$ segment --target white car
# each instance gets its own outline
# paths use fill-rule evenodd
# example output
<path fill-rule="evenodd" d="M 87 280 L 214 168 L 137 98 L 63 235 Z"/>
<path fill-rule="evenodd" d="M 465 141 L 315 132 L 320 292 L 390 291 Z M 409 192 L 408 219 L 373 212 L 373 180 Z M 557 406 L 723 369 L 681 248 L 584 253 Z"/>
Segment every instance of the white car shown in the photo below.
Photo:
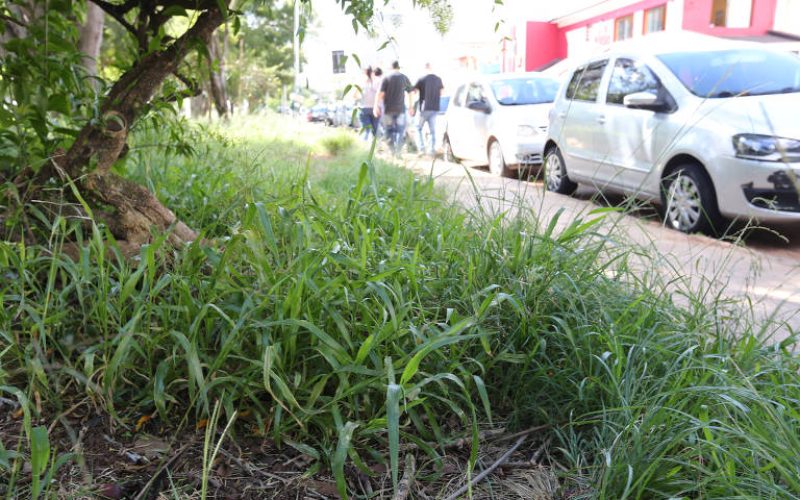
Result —
<path fill-rule="evenodd" d="M 559 82 L 537 73 L 497 74 L 479 78 L 460 86 L 452 97 L 446 116 L 447 127 L 443 140 L 444 159 L 451 161 L 462 159 L 489 165 L 491 172 L 500 175 L 511 175 L 515 170 L 541 164 L 548 125 L 548 114 L 559 88 Z"/>
<path fill-rule="evenodd" d="M 717 234 L 726 229 L 726 219 L 768 222 L 800 222 L 800 201 L 798 197 L 800 166 L 800 59 L 794 54 L 769 50 L 754 45 L 724 43 L 717 46 L 616 51 L 589 61 L 576 69 L 558 95 L 552 111 L 544 164 L 547 190 L 569 194 L 581 183 L 656 202 L 663 208 L 666 225 L 681 231 Z"/>

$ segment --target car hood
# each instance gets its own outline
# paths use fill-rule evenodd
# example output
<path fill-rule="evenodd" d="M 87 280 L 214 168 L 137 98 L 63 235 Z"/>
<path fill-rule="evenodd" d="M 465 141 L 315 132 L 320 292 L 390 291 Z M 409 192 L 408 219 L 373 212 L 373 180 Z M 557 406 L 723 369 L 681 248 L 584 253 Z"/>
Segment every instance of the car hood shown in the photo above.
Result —
<path fill-rule="evenodd" d="M 724 126 L 730 127 L 734 133 L 752 133 L 800 139 L 800 122 L 797 117 L 800 116 L 800 95 L 796 93 L 771 95 L 738 97 L 725 99 L 709 99 L 702 102 L 699 111 L 703 113 L 706 119 L 710 119 Z"/>
<path fill-rule="evenodd" d="M 546 104 L 523 105 L 510 106 L 496 105 L 496 111 L 497 117 L 510 125 L 529 125 L 537 127 L 547 126 L 549 122 L 549 112 L 553 105 L 552 103 L 544 103 Z"/>

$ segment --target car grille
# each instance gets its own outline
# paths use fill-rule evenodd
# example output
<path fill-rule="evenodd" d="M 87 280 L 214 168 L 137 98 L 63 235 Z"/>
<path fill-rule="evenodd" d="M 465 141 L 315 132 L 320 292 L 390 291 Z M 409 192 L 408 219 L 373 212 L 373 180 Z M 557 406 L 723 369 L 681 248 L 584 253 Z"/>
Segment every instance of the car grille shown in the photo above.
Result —
<path fill-rule="evenodd" d="M 789 176 L 784 172 L 779 172 L 769 177 L 769 181 L 773 183 L 775 187 L 765 189 L 754 188 L 752 183 L 742 186 L 743 191 L 746 198 L 750 204 L 759 208 L 788 212 L 800 212 L 800 196 L 797 189 L 794 185 Z"/>
<path fill-rule="evenodd" d="M 524 166 L 534 165 L 538 165 L 542 163 L 542 155 L 537 153 L 532 153 L 530 154 L 523 155 L 519 158 L 520 160 L 520 164 Z"/>

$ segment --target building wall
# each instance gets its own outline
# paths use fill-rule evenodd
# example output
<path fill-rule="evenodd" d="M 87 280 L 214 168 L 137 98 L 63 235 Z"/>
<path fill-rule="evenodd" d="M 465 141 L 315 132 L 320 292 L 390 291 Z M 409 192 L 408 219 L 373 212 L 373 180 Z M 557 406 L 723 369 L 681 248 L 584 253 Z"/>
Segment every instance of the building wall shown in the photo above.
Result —
<path fill-rule="evenodd" d="M 800 0 L 778 0 L 776 5 L 775 20 L 773 30 L 781 32 L 800 36 Z"/>
<path fill-rule="evenodd" d="M 584 58 L 614 43 L 615 29 L 615 19 L 633 14 L 633 24 L 632 33 L 634 38 L 644 35 L 644 12 L 648 9 L 665 5 L 665 30 L 680 30 L 683 17 L 684 0 L 644 0 L 627 3 L 627 5 L 616 3 L 616 8 L 580 21 L 560 26 L 567 42 L 566 54 L 570 57 Z"/>
<path fill-rule="evenodd" d="M 551 62 L 556 59 L 562 59 L 567 56 L 566 45 L 566 40 L 563 33 L 556 24 L 547 22 L 528 22 L 526 26 L 525 51 L 525 71 L 533 71 Z"/>
<path fill-rule="evenodd" d="M 774 30 L 800 35 L 800 0 L 641 0 L 637 1 L 609 0 L 591 6 L 584 10 L 561 19 L 557 23 L 527 22 L 526 53 L 526 70 L 533 70 L 557 58 L 585 58 L 603 50 L 614 42 L 615 30 L 615 19 L 632 14 L 633 18 L 632 37 L 644 37 L 644 11 L 656 7 L 665 6 L 665 22 L 664 31 L 672 32 L 689 31 L 716 36 L 730 37 L 763 35 Z M 730 19 L 738 18 L 745 27 L 733 28 L 712 25 L 712 6 L 726 1 L 731 3 Z M 750 10 L 749 20 L 746 11 L 747 6 Z"/>
<path fill-rule="evenodd" d="M 752 7 L 749 28 L 729 28 L 712 25 L 712 8 L 715 0 L 685 0 L 683 26 L 684 30 L 717 36 L 749 36 L 762 35 L 773 29 L 776 11 L 777 0 L 752 0 Z M 794 23 L 798 22 L 796 17 Z"/>

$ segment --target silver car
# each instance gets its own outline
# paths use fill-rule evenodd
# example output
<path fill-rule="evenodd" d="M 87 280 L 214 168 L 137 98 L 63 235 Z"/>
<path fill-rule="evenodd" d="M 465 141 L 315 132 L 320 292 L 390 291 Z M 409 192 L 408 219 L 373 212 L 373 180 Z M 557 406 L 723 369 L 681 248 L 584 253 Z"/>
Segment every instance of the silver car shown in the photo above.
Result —
<path fill-rule="evenodd" d="M 490 171 L 498 175 L 510 175 L 517 169 L 541 164 L 543 151 L 548 125 L 548 114 L 560 85 L 558 81 L 537 73 L 517 73 L 496 75 L 478 78 L 460 86 L 452 97 L 447 113 L 447 127 L 443 140 L 444 157 L 449 161 L 463 159 L 483 164 L 489 163 Z"/>
<path fill-rule="evenodd" d="M 800 59 L 793 54 L 773 51 L 750 45 L 722 45 L 711 48 L 663 49 L 638 54 L 635 50 L 606 54 L 577 68 L 554 102 L 545 152 L 545 177 L 547 189 L 561 193 L 572 193 L 580 182 L 656 202 L 662 207 L 666 225 L 684 232 L 718 233 L 726 228 L 725 219 L 754 220 L 765 222 L 800 222 L 800 203 L 798 196 L 800 165 Z"/>

